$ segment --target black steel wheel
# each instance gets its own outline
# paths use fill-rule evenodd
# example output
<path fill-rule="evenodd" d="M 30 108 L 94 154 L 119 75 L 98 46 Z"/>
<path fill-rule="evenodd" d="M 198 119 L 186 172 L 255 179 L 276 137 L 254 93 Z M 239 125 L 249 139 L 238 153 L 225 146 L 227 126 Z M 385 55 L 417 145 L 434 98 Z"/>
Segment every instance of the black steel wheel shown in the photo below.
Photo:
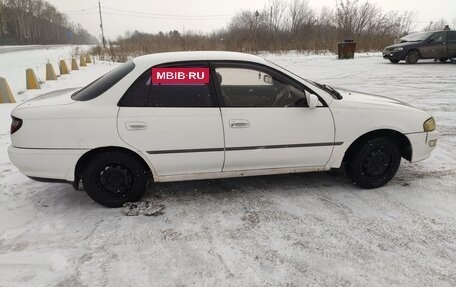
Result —
<path fill-rule="evenodd" d="M 85 189 L 88 194 L 93 200 L 102 205 L 108 207 L 118 207 L 127 202 L 133 202 L 141 199 L 145 192 L 148 178 L 148 174 L 143 164 L 134 157 L 127 153 L 119 151 L 110 151 L 95 155 L 88 163 L 85 167 L 82 173 L 82 181 Z"/>
<path fill-rule="evenodd" d="M 409 51 L 406 56 L 406 63 L 410 64 L 414 64 L 418 62 L 420 56 L 418 51 L 412 50 L 414 51 Z"/>
<path fill-rule="evenodd" d="M 356 147 L 356 150 L 353 150 L 346 163 L 346 172 L 349 178 L 356 184 L 363 188 L 375 188 L 383 186 L 393 178 L 399 168 L 401 156 L 399 149 L 395 143 L 386 137 L 381 137 L 372 139 Z"/>

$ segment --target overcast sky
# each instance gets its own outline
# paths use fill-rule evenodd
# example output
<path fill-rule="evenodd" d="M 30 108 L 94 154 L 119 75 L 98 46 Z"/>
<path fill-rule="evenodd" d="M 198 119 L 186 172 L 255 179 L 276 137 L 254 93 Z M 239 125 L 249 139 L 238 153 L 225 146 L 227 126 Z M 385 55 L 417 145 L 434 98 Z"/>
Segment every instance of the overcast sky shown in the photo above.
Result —
<path fill-rule="evenodd" d="M 161 0 L 101 0 L 105 37 L 113 39 L 127 31 L 137 30 L 147 32 L 169 31 L 175 29 L 181 32 L 190 30 L 203 32 L 207 32 L 226 26 L 232 16 L 243 9 L 260 10 L 268 4 L 268 0 L 230 0 L 226 1 L 220 0 Z M 453 29 L 456 22 L 456 0 L 369 0 L 386 11 L 394 10 L 401 11 L 413 11 L 417 13 L 416 22 L 418 30 L 431 21 L 437 21 L 441 18 L 445 18 Z M 101 34 L 99 26 L 98 0 L 80 0 L 76 1 L 60 0 L 47 0 L 61 11 L 68 15 L 71 21 L 79 23 L 93 35 L 99 37 Z M 309 5 L 318 11 L 324 6 L 334 8 L 337 0 L 310 0 Z"/>

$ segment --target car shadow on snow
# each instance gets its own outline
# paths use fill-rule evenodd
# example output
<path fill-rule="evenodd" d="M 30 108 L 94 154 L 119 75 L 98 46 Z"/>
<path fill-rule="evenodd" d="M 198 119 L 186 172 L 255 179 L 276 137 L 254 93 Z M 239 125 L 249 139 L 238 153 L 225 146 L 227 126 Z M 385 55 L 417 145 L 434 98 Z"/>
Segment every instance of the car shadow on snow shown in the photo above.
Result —
<path fill-rule="evenodd" d="M 324 191 L 332 193 L 347 192 L 362 192 L 362 189 L 351 183 L 342 170 L 337 170 L 333 172 L 317 172 L 273 175 L 202 180 L 152 183 L 147 189 L 143 201 L 151 201 L 168 203 L 174 202 L 210 199 L 227 200 L 246 197 L 253 197 L 263 194 L 267 196 L 268 193 L 295 192 L 299 194 L 313 194 Z M 29 182 L 33 186 L 34 192 L 30 194 L 36 208 L 43 211 L 47 209 L 55 212 L 59 210 L 78 209 L 85 211 L 97 210 L 104 208 L 97 204 L 88 196 L 84 190 L 75 191 L 70 184 Z M 446 173 L 438 172 L 433 173 L 421 172 L 410 166 L 402 166 L 395 177 L 385 186 L 392 188 L 409 186 L 413 181 Z"/>
<path fill-rule="evenodd" d="M 402 61 L 396 64 L 393 64 L 389 62 L 383 62 L 386 64 L 392 65 L 411 66 L 417 65 L 421 66 L 426 65 L 445 65 L 456 64 L 456 60 L 452 62 L 451 61 L 447 61 L 443 63 L 439 61 L 427 60 L 421 60 L 414 64 L 408 64 L 404 61 Z"/>
<path fill-rule="evenodd" d="M 299 190 L 303 192 L 321 190 L 336 189 L 342 186 L 356 189 L 345 176 L 336 176 L 326 172 L 313 172 L 311 173 L 302 173 L 260 176 L 229 178 L 206 180 L 182 181 L 176 182 L 154 183 L 148 189 L 144 198 L 145 200 L 175 197 L 234 197 L 243 194 L 252 194 L 295 190 Z"/>

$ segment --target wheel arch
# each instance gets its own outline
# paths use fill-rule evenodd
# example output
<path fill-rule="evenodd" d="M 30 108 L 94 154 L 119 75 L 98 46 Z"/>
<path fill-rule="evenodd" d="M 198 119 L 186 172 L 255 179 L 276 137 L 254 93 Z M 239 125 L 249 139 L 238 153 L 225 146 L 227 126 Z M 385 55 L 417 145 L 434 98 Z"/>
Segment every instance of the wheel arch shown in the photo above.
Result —
<path fill-rule="evenodd" d="M 98 154 L 106 152 L 115 151 L 119 151 L 130 155 L 135 158 L 143 165 L 147 172 L 151 175 L 152 179 L 154 179 L 153 173 L 149 165 L 143 157 L 136 152 L 130 149 L 124 147 L 116 146 L 103 146 L 105 147 L 100 147 L 92 149 L 83 154 L 78 160 L 75 167 L 74 176 L 74 187 L 78 187 L 81 178 L 81 174 L 84 168 L 91 159 Z"/>
<path fill-rule="evenodd" d="M 345 162 L 360 145 L 371 139 L 381 137 L 386 137 L 392 139 L 397 145 L 401 153 L 401 157 L 411 162 L 412 156 L 412 146 L 410 141 L 407 136 L 402 133 L 395 130 L 389 129 L 379 129 L 372 131 L 368 132 L 360 136 L 353 142 L 351 144 L 345 152 L 342 162 Z"/>
<path fill-rule="evenodd" d="M 421 53 L 419 49 L 416 47 L 412 47 L 414 48 L 410 48 L 407 52 L 407 54 L 410 52 L 414 51 L 418 52 L 419 57 L 421 57 Z"/>

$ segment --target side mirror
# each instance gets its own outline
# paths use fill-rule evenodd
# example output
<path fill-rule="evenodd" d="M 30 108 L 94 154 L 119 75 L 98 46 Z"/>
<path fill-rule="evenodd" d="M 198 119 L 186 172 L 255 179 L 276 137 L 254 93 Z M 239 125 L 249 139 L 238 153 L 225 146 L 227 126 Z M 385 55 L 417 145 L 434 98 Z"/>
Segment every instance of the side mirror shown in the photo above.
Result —
<path fill-rule="evenodd" d="M 426 40 L 428 41 L 426 42 L 431 43 L 435 41 L 435 40 L 431 38 Z"/>
<path fill-rule="evenodd" d="M 273 84 L 273 80 L 271 76 L 267 75 L 264 75 L 263 80 L 265 83 L 269 84 Z"/>
<path fill-rule="evenodd" d="M 316 108 L 319 102 L 319 101 L 318 97 L 314 94 L 308 93 L 306 93 L 306 97 L 307 103 L 309 108 L 312 109 Z"/>

